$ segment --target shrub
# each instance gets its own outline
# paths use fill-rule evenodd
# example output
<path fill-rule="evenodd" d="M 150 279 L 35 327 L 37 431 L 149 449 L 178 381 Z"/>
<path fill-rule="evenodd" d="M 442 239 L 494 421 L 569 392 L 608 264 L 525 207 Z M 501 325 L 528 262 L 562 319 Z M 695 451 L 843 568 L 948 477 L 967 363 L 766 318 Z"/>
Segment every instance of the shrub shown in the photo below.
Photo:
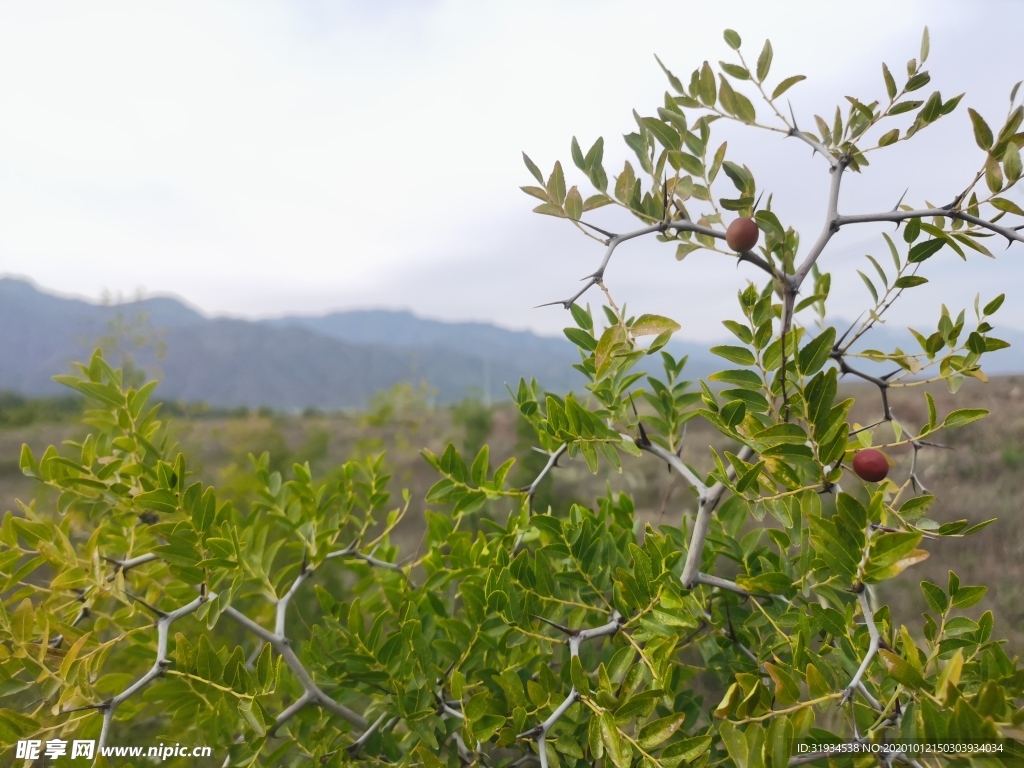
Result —
<path fill-rule="evenodd" d="M 640 117 L 625 142 L 636 154 L 610 187 L 600 138 L 586 153 L 572 140 L 572 162 L 595 189 L 586 197 L 557 164 L 546 178 L 528 157 L 538 212 L 565 219 L 605 247 L 604 258 L 579 292 L 563 301 L 588 385 L 584 396 L 543 393 L 534 382 L 520 382 L 513 396 L 544 455 L 528 486 L 510 487 L 511 460 L 493 467 L 488 446 L 465 458 L 452 446 L 426 458 L 441 476 L 428 493 L 422 545 L 400 555 L 389 539 L 409 500 L 392 503 L 382 456 L 345 464 L 330 483 L 315 482 L 307 465 L 295 464 L 289 479 L 256 459 L 258 490 L 245 512 L 218 500 L 216 490 L 190 480 L 187 459 L 168 444 L 148 385 L 134 389 L 98 355 L 65 383 L 92 400 L 89 437 L 36 457 L 25 447 L 21 469 L 60 492 L 56 511 L 23 505 L 2 524 L 4 710 L 0 716 L 3 739 L 93 738 L 110 745 L 142 736 L 213 746 L 226 765 L 382 763 L 448 765 L 778 766 L 829 759 L 826 744 L 842 738 L 861 746 L 893 744 L 883 763 L 931 764 L 926 744 L 987 744 L 996 763 L 1017 755 L 1024 673 L 994 637 L 994 615 L 963 616 L 987 591 L 950 575 L 946 585 L 920 584 L 929 609 L 921 622 L 892 614 L 874 590 L 927 557 L 924 540 L 959 539 L 992 521 L 937 522 L 926 517 L 934 500 L 916 475 L 863 483 L 847 469 L 857 449 L 927 451 L 938 434 L 984 416 L 973 407 L 940 414 L 927 394 L 927 424 L 903 424 L 891 411 L 887 392 L 930 375 L 956 388 L 966 375 L 984 380 L 980 359 L 1005 344 L 990 334 L 1002 296 L 974 304 L 974 322 L 941 308 L 935 332 L 915 332 L 920 351 L 850 351 L 904 292 L 924 283 L 923 267 L 939 250 L 986 253 L 985 237 L 1024 240 L 1002 217 L 1023 213 L 1005 194 L 1021 176 L 1022 110 L 1014 87 L 1008 116 L 998 131 L 969 109 L 980 157 L 978 174 L 949 205 L 839 214 L 843 178 L 868 168 L 868 155 L 910 138 L 955 111 L 961 97 L 916 96 L 927 84 L 928 33 L 902 84 L 883 65 L 883 98 L 857 100 L 805 132 L 779 101 L 802 76 L 771 80 L 771 44 L 748 66 L 735 31 L 725 32 L 737 61 L 698 67 L 686 84 L 666 70 L 672 90 L 654 116 Z M 677 325 L 666 317 L 620 311 L 603 279 L 618 245 L 648 235 L 674 244 L 678 259 L 699 248 L 718 253 L 760 278 L 739 293 L 737 312 L 724 323 L 737 341 L 711 350 L 729 364 L 691 390 L 682 379 L 684 364 L 663 349 Z M 721 119 L 773 131 L 813 150 L 832 181 L 822 231 L 808 248 L 772 210 L 749 169 L 711 139 Z M 623 461 L 661 461 L 689 484 L 680 523 L 637 530 L 631 496 L 616 493 L 565 509 L 535 505 L 537 490 L 562 462 L 577 456 L 594 472 L 619 471 Z M 823 323 L 831 284 L 823 259 L 834 232 L 866 222 L 895 222 L 900 234 L 883 236 L 891 268 L 875 257 L 863 277 L 873 299 L 863 319 L 844 330 Z M 735 447 L 709 451 L 707 469 L 692 467 L 679 457 L 686 421 L 706 419 Z M 849 424 L 850 401 L 836 395 L 841 374 L 874 383 L 880 397 L 878 424 Z M 584 212 L 616 204 L 641 219 L 640 229 L 615 235 L 583 220 Z M 761 247 L 737 253 L 721 248 L 729 216 L 751 217 L 761 232 Z M 577 299 L 595 285 L 607 294 L 603 325 Z M 895 439 L 875 445 L 874 428 L 886 421 Z M 877 375 L 867 369 L 872 360 L 893 368 Z M 639 367 L 650 360 L 662 369 L 645 376 Z"/>

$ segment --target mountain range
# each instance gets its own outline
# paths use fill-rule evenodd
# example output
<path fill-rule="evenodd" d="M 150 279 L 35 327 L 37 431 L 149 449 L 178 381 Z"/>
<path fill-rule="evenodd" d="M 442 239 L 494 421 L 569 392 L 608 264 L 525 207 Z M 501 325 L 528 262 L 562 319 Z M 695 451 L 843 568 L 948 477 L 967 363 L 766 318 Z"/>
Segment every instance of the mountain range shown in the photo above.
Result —
<path fill-rule="evenodd" d="M 429 382 L 439 402 L 454 402 L 471 395 L 497 400 L 508 398 L 506 383 L 514 388 L 520 377 L 534 377 L 551 392 L 580 388 L 584 378 L 570 366 L 580 359 L 575 347 L 564 338 L 546 337 L 483 323 L 454 323 L 423 319 L 405 311 L 353 310 L 318 316 L 292 316 L 256 321 L 209 317 L 172 298 L 156 297 L 110 306 L 52 295 L 19 278 L 0 278 L 0 389 L 28 395 L 54 394 L 63 390 L 50 377 L 69 371 L 73 361 L 85 361 L 102 338 L 132 347 L 134 361 L 162 380 L 157 394 L 166 400 L 202 401 L 214 406 L 267 406 L 291 411 L 305 408 L 340 409 L 364 407 L 372 395 L 399 382 Z M 1002 330 L 997 335 L 1012 343 L 1012 347 L 986 356 L 985 369 L 990 375 L 1024 372 L 1024 332 Z M 674 355 L 690 355 L 686 378 L 703 377 L 725 363 L 708 352 L 708 344 L 676 339 L 669 346 Z M 918 348 L 907 332 L 879 325 L 869 336 L 872 348 Z"/>

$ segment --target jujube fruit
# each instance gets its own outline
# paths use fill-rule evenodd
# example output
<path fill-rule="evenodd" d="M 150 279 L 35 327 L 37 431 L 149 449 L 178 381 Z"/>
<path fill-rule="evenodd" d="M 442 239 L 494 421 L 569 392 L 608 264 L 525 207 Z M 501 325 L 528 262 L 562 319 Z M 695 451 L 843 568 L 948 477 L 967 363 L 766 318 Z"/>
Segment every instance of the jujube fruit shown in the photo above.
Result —
<path fill-rule="evenodd" d="M 886 457 L 882 452 L 875 449 L 865 449 L 857 452 L 853 458 L 853 470 L 861 479 L 871 482 L 880 482 L 887 476 L 889 469 L 889 463 Z"/>
<path fill-rule="evenodd" d="M 757 244 L 759 238 L 760 230 L 752 218 L 743 217 L 732 221 L 726 230 L 726 241 L 730 249 L 738 252 L 749 251 Z"/>

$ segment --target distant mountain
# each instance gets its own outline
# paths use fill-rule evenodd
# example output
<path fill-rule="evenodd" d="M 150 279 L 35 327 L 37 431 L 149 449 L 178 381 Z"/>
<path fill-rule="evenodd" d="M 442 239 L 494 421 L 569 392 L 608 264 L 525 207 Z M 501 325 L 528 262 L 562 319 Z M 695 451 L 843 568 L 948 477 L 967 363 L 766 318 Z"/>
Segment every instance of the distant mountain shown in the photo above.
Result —
<path fill-rule="evenodd" d="M 62 391 L 50 378 L 69 371 L 72 361 L 85 361 L 101 337 L 139 333 L 165 350 L 160 358 L 151 344 L 134 354 L 139 363 L 160 377 L 162 398 L 205 402 L 217 406 L 269 406 L 282 409 L 363 407 L 372 395 L 399 382 L 429 382 L 441 402 L 454 402 L 473 393 L 501 401 L 507 397 L 506 382 L 514 388 L 520 377 L 536 377 L 544 387 L 561 392 L 581 387 L 584 378 L 570 366 L 580 359 L 576 350 L 566 339 L 504 329 L 484 323 L 453 323 L 422 319 L 408 312 L 378 310 L 338 312 L 322 316 L 291 316 L 255 322 L 207 317 L 173 298 L 153 298 L 111 306 L 52 296 L 23 280 L 0 277 L 0 389 L 31 395 Z M 668 347 L 675 356 L 690 355 L 685 378 L 703 377 L 727 364 L 708 352 L 708 344 L 676 339 Z M 985 369 L 991 374 L 1024 372 L 1024 333 L 1010 330 L 995 333 L 1014 346 L 987 356 Z M 878 325 L 854 347 L 917 350 L 916 341 L 904 330 Z"/>
<path fill-rule="evenodd" d="M 456 401 L 472 394 L 506 399 L 505 383 L 515 386 L 521 376 L 534 376 L 546 387 L 559 392 L 581 386 L 583 379 L 571 366 L 579 358 L 567 340 L 540 337 L 481 324 L 449 324 L 423 320 L 404 312 L 337 313 L 323 318 L 287 318 L 258 322 L 206 317 L 172 298 L 152 298 L 111 307 L 46 294 L 26 281 L 0 277 L 0 389 L 27 394 L 49 394 L 63 389 L 50 380 L 53 375 L 68 372 L 72 362 L 86 360 L 101 337 L 110 336 L 118 323 L 152 337 L 166 351 L 160 359 L 150 347 L 135 355 L 142 366 L 161 373 L 160 393 L 164 398 L 206 402 L 220 406 L 269 406 L 286 409 L 363 407 L 372 395 L 399 382 L 428 381 L 442 402 Z"/>
<path fill-rule="evenodd" d="M 498 396 L 508 395 L 503 385 L 509 371 L 516 371 L 512 385 L 521 377 L 533 377 L 553 388 L 558 381 L 576 387 L 583 379 L 570 368 L 578 359 L 573 346 L 564 338 L 543 337 L 524 331 L 512 331 L 482 323 L 453 323 L 424 319 L 405 311 L 357 310 L 318 316 L 293 316 L 261 321 L 265 327 L 303 329 L 321 336 L 354 344 L 406 349 L 424 365 L 429 355 L 421 352 L 452 351 L 479 360 L 475 370 L 464 372 L 471 377 L 465 384 Z"/>

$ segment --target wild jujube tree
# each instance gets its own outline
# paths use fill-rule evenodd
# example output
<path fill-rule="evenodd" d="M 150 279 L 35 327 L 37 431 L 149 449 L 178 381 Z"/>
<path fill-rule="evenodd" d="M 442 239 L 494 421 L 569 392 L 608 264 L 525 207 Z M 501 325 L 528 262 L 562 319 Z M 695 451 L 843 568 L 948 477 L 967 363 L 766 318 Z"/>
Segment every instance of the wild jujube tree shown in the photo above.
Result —
<path fill-rule="evenodd" d="M 771 79 L 771 44 L 748 66 L 736 32 L 724 33 L 736 61 L 698 67 L 686 84 L 665 69 L 672 89 L 654 116 L 640 117 L 625 142 L 636 155 L 610 185 L 600 139 L 585 153 L 574 138 L 571 159 L 594 191 L 568 186 L 561 163 L 546 175 L 527 157 L 539 213 L 565 218 L 606 249 L 581 291 L 561 301 L 574 320 L 566 335 L 579 349 L 586 391 L 560 396 L 522 380 L 512 394 L 545 459 L 526 486 L 512 484 L 513 460 L 494 467 L 486 445 L 470 460 L 450 446 L 439 456 L 424 452 L 441 477 L 428 493 L 423 542 L 415 552 L 399 553 L 390 540 L 409 503 L 391 504 L 383 458 L 351 462 L 320 482 L 301 464 L 287 481 L 262 457 L 253 460 L 260 491 L 247 504 L 229 504 L 194 479 L 148 402 L 153 385 L 134 390 L 98 355 L 64 382 L 96 401 L 87 438 L 36 457 L 25 447 L 21 468 L 59 492 L 56 511 L 26 504 L 3 521 L 2 690 L 14 704 L 0 711 L 4 741 L 72 737 L 122 744 L 134 734 L 214 746 L 223 765 L 387 763 L 406 765 L 777 766 L 835 760 L 824 748 L 798 753 L 796 743 L 896 744 L 881 756 L 886 764 L 935 765 L 938 755 L 914 751 L 922 744 L 988 744 L 992 751 L 960 761 L 1006 763 L 1017 757 L 1024 673 L 993 635 L 993 615 L 962 616 L 985 596 L 984 586 L 920 584 L 929 609 L 922 621 L 892 614 L 875 589 L 927 557 L 924 539 L 963 538 L 992 521 L 937 522 L 926 517 L 935 499 L 919 482 L 917 458 L 942 432 L 978 420 L 985 412 L 967 407 L 940 415 L 927 392 L 928 423 L 904 424 L 890 408 L 888 391 L 933 377 L 956 389 L 966 375 L 984 380 L 980 360 L 1006 344 L 989 334 L 1003 296 L 975 302 L 973 323 L 942 308 L 935 332 L 913 332 L 921 349 L 852 351 L 903 293 L 925 282 L 926 262 L 942 250 L 988 254 L 987 239 L 1024 240 L 1003 218 L 1024 214 L 1005 193 L 1019 181 L 1022 110 L 1013 87 L 1009 112 L 999 130 L 970 110 L 980 169 L 951 203 L 840 214 L 843 178 L 957 109 L 960 97 L 916 96 L 927 84 L 928 38 L 900 81 L 883 64 L 879 100 L 855 99 L 805 131 L 781 97 L 803 77 Z M 711 349 L 727 363 L 696 388 L 682 379 L 685 363 L 663 349 L 679 325 L 658 315 L 629 316 L 614 303 L 603 274 L 619 245 L 646 235 L 675 244 L 678 259 L 699 248 L 718 252 L 752 273 L 725 325 L 736 342 Z M 711 136 L 721 120 L 736 121 L 810 147 L 831 180 L 822 230 L 808 246 L 771 210 L 771 194 Z M 594 473 L 619 471 L 623 461 L 661 461 L 691 489 L 670 523 L 640 528 L 631 495 L 609 492 L 589 505 L 541 508 L 534 504 L 541 483 L 567 461 L 582 460 Z M 863 277 L 872 301 L 861 319 L 845 329 L 828 326 L 828 245 L 836 231 L 871 221 L 898 224 Z M 685 426 L 692 418 L 708 421 L 730 447 L 709 450 L 703 469 L 680 458 Z M 878 389 L 878 422 L 850 424 L 851 399 L 838 392 L 841 376 L 863 379 Z M 910 475 L 851 470 L 859 449 L 913 451 Z M 583 215 L 607 205 L 623 207 L 643 223 L 637 230 L 613 234 Z M 730 222 L 751 218 L 759 245 L 726 237 Z M 578 301 L 596 286 L 609 304 L 598 318 Z"/>

